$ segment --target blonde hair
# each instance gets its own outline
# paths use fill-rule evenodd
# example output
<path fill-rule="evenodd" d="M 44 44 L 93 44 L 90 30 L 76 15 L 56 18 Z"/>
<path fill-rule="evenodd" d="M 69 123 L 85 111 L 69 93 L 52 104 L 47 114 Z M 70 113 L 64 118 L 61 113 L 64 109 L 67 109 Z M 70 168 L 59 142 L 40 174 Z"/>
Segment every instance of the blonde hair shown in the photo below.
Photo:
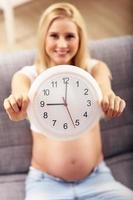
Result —
<path fill-rule="evenodd" d="M 50 67 L 50 61 L 45 49 L 45 39 L 49 28 L 51 24 L 55 19 L 60 18 L 62 17 L 71 19 L 76 25 L 78 30 L 79 40 L 79 47 L 77 53 L 73 59 L 73 65 L 86 69 L 88 64 L 87 64 L 89 56 L 87 45 L 88 39 L 86 27 L 84 20 L 77 8 L 71 4 L 61 2 L 63 3 L 57 3 L 53 4 L 45 10 L 45 11 L 42 15 L 42 16 L 40 20 L 38 31 L 38 49 L 36 63 L 36 69 L 38 73 L 40 73 L 46 68 Z"/>

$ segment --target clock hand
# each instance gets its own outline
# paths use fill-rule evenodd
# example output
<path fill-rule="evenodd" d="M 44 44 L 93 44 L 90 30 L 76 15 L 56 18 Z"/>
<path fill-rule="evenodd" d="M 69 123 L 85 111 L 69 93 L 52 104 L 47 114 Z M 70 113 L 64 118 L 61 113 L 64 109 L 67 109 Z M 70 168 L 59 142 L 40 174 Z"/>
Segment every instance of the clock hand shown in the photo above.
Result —
<path fill-rule="evenodd" d="M 60 105 L 66 105 L 63 103 L 48 103 L 45 105 L 49 106 Z"/>
<path fill-rule="evenodd" d="M 62 98 L 64 102 L 64 105 L 66 108 L 70 118 L 75 129 L 75 125 L 70 112 L 67 105 L 66 101 L 63 96 Z"/>
<path fill-rule="evenodd" d="M 67 104 L 67 83 L 66 81 L 65 93 L 65 101 Z"/>

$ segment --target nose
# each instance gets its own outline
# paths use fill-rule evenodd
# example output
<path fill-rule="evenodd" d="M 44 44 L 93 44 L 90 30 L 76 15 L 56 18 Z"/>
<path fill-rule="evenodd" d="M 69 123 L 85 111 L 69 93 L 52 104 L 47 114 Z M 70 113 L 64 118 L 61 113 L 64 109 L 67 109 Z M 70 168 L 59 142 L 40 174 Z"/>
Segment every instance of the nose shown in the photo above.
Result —
<path fill-rule="evenodd" d="M 66 48 L 67 46 L 67 41 L 63 38 L 59 38 L 58 43 L 58 47 L 61 48 Z"/>

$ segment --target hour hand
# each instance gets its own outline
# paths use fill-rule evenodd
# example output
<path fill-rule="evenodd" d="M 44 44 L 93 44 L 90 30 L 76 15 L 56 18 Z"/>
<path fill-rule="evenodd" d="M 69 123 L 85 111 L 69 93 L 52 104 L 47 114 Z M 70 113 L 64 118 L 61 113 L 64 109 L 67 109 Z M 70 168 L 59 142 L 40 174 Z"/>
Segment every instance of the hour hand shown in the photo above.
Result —
<path fill-rule="evenodd" d="M 62 105 L 65 105 L 65 103 L 48 103 L 45 105 L 50 106 Z"/>

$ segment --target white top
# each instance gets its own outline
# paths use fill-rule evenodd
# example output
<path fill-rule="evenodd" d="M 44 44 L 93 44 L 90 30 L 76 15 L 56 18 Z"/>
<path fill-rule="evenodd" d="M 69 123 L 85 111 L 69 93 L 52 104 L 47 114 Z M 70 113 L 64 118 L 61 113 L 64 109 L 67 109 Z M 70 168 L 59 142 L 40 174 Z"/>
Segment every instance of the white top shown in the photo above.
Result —
<path fill-rule="evenodd" d="M 22 69 L 17 72 L 17 74 L 20 73 L 26 75 L 31 81 L 32 83 L 34 81 L 37 76 L 37 74 L 36 70 L 35 65 L 31 65 L 33 66 L 26 66 L 22 68 Z M 99 61 L 95 59 L 90 59 L 89 62 L 89 68 L 88 66 L 87 70 L 90 74 L 93 68 Z"/>

